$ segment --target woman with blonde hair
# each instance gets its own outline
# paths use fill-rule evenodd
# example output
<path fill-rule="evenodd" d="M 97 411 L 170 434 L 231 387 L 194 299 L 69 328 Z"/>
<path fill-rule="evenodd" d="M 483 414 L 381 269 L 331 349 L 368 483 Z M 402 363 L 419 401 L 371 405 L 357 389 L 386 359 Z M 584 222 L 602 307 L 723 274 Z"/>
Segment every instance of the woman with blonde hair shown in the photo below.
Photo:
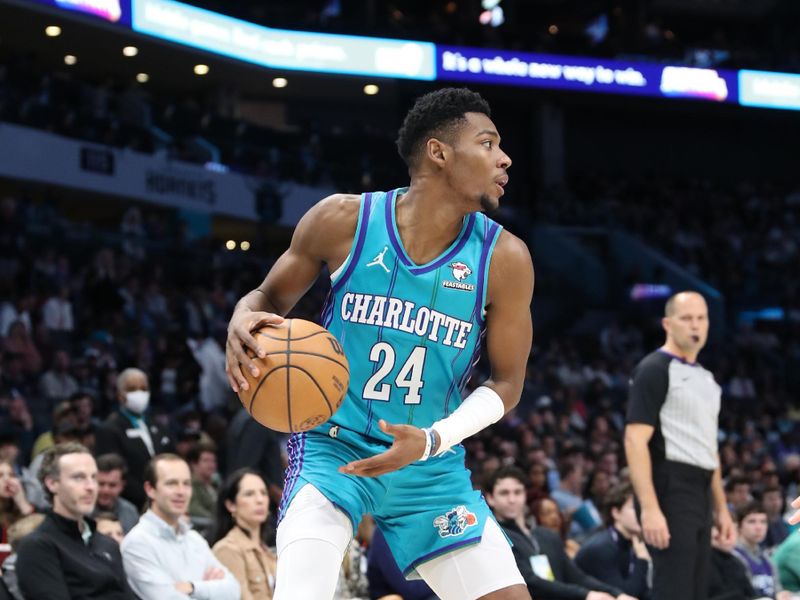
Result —
<path fill-rule="evenodd" d="M 216 557 L 229 569 L 240 584 L 242 592 L 242 600 L 254 600 L 271 599 L 274 590 L 277 565 L 277 557 L 263 542 L 263 527 L 269 514 L 269 500 L 266 483 L 257 471 L 244 467 L 234 472 L 225 480 L 219 494 L 217 504 L 217 527 L 214 539 L 213 551 Z"/>

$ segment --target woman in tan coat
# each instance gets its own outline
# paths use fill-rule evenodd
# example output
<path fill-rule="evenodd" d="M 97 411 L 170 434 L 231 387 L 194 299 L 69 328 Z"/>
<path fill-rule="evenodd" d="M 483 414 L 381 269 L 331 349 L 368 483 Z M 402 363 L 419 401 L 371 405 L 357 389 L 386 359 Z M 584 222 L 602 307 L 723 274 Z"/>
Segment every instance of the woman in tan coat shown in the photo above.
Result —
<path fill-rule="evenodd" d="M 266 484 L 259 473 L 251 469 L 245 468 L 236 471 L 227 478 L 220 491 L 217 504 L 217 528 L 213 550 L 216 557 L 229 569 L 240 584 L 242 592 L 241 600 L 257 600 L 272 599 L 277 565 L 277 557 L 262 541 L 262 529 L 269 512 L 269 501 Z"/>

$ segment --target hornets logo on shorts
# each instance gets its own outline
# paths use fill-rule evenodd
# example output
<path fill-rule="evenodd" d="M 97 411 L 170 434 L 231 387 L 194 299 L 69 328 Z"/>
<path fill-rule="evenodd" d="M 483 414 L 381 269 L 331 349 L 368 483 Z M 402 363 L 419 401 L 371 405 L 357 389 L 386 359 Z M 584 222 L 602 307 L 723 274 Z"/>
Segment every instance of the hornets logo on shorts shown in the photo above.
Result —
<path fill-rule="evenodd" d="M 464 505 L 460 505 L 450 510 L 444 515 L 436 517 L 433 522 L 433 526 L 439 529 L 438 533 L 442 537 L 459 536 L 463 534 L 467 528 L 477 524 L 477 518 L 475 514 L 468 511 Z"/>

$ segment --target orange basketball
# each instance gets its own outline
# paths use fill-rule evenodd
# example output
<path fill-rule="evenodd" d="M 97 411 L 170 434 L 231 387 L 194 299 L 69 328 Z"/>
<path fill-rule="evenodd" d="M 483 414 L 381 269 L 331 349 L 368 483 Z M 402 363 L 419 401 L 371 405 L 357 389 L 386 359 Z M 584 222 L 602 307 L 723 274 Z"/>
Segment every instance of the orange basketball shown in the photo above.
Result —
<path fill-rule="evenodd" d="M 258 377 L 253 377 L 248 369 L 241 369 L 248 382 L 249 390 L 239 390 L 240 401 L 253 418 L 266 427 L 280 432 L 293 432 L 306 431 L 327 421 L 336 411 L 344 399 L 349 381 L 349 365 L 339 341 L 324 328 L 312 322 L 300 319 L 287 319 L 279 326 L 267 326 L 253 333 L 259 347 L 266 352 L 263 359 L 248 351 L 260 371 Z"/>

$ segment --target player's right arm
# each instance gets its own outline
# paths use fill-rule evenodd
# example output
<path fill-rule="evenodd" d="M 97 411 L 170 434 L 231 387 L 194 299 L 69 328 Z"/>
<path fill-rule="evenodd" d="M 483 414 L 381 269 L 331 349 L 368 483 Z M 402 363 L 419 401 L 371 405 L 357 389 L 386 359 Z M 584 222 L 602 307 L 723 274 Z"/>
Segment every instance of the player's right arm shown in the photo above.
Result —
<path fill-rule="evenodd" d="M 668 547 L 670 535 L 665 517 L 659 504 L 652 478 L 652 462 L 649 447 L 649 442 L 654 432 L 654 426 L 640 423 L 628 423 L 625 428 L 624 441 L 625 453 L 629 468 L 631 481 L 637 498 L 641 507 L 641 520 L 643 537 L 648 544 L 661 549 Z"/>
<path fill-rule="evenodd" d="M 357 226 L 360 203 L 360 196 L 336 194 L 323 199 L 303 216 L 295 229 L 290 246 L 278 259 L 261 284 L 238 301 L 229 324 L 226 348 L 226 371 L 230 385 L 234 391 L 248 388 L 241 369 L 249 369 L 255 377 L 258 373 L 257 367 L 247 356 L 245 348 L 258 352 L 257 344 L 251 333 L 265 325 L 282 323 L 283 315 L 288 313 L 313 284 L 325 263 L 333 271 L 344 262 L 350 250 Z"/>

